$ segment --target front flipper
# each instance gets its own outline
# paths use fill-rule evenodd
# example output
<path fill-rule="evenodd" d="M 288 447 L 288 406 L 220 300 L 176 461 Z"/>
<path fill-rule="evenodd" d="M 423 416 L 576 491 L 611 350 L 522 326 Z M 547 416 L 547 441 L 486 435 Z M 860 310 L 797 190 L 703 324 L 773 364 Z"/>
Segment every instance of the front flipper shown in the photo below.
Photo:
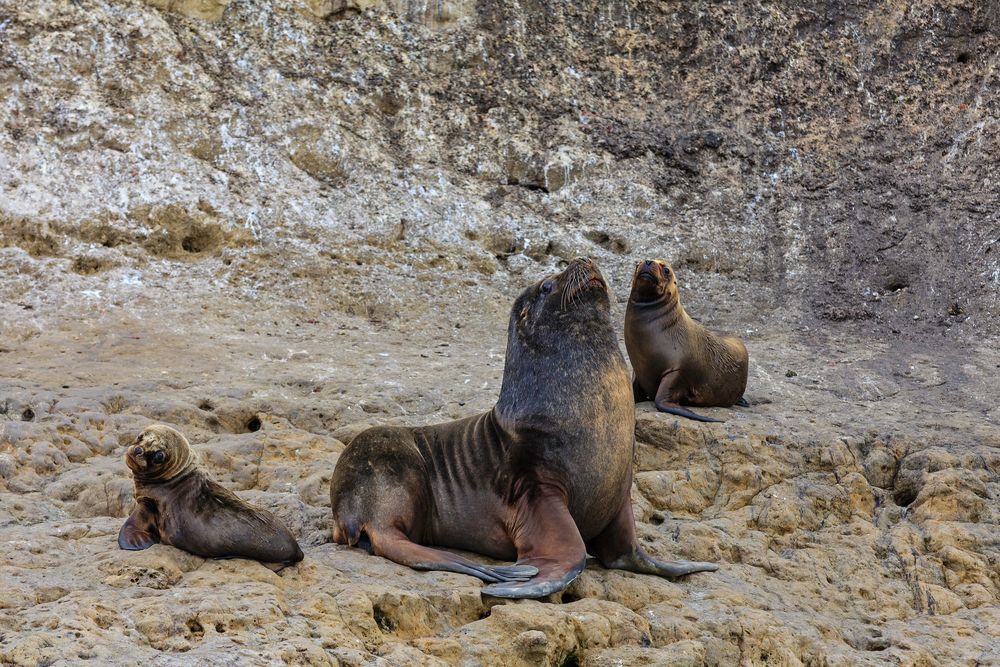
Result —
<path fill-rule="evenodd" d="M 640 573 L 671 577 L 677 577 L 699 572 L 715 571 L 719 569 L 718 564 L 694 561 L 661 561 L 653 558 L 646 554 L 639 545 L 635 535 L 635 527 L 630 494 L 626 494 L 625 500 L 616 517 L 600 534 L 587 544 L 589 551 L 601 561 L 604 566 L 610 569 L 620 569 Z"/>
<path fill-rule="evenodd" d="M 612 561 L 605 563 L 606 567 L 610 569 L 620 569 L 638 573 L 657 575 L 667 577 L 679 577 L 694 573 L 714 571 L 719 569 L 718 564 L 706 562 L 677 560 L 673 561 L 663 561 L 653 558 L 644 552 L 638 545 L 634 550 Z"/>
<path fill-rule="evenodd" d="M 539 574 L 527 581 L 517 583 L 495 583 L 483 588 L 481 593 L 495 597 L 518 599 L 532 599 L 545 597 L 563 590 L 578 577 L 585 568 L 586 560 L 585 556 L 578 562 L 571 565 L 563 561 L 549 559 L 533 558 L 518 561 L 518 565 L 533 566 Z"/>
<path fill-rule="evenodd" d="M 517 509 L 512 538 L 518 554 L 517 565 L 537 568 L 537 575 L 525 582 L 509 584 L 505 583 L 493 584 L 482 589 L 482 594 L 505 598 L 539 598 L 564 590 L 583 570 L 586 563 L 586 549 L 578 529 L 569 512 L 565 495 L 553 490 L 542 490 L 536 496 L 525 495 L 520 501 Z"/>
<path fill-rule="evenodd" d="M 735 404 L 737 406 L 746 408 L 751 407 L 751 404 L 747 401 L 745 397 L 741 397 Z"/>
<path fill-rule="evenodd" d="M 723 423 L 723 420 L 707 417 L 689 410 L 675 403 L 663 402 L 657 400 L 655 403 L 656 408 L 661 412 L 672 414 L 703 422 L 714 423 Z"/>
<path fill-rule="evenodd" d="M 722 420 L 707 417 L 696 413 L 681 406 L 672 399 L 672 387 L 674 382 L 678 376 L 676 370 L 670 370 L 663 374 L 654 399 L 654 403 L 658 411 L 685 417 L 693 420 L 705 422 L 721 422 Z"/>
<path fill-rule="evenodd" d="M 118 538 L 119 547 L 124 550 L 144 550 L 155 544 L 160 543 L 160 536 L 156 525 L 157 515 L 155 504 L 145 499 L 140 499 L 135 510 L 131 514 L 121 529 Z"/>
<path fill-rule="evenodd" d="M 488 583 L 495 584 L 503 582 L 518 582 L 527 580 L 538 573 L 538 569 L 527 565 L 497 566 L 479 564 L 446 551 L 432 548 L 414 543 L 403 533 L 397 529 L 393 528 L 383 531 L 369 529 L 372 534 L 368 535 L 373 553 L 414 569 L 429 571 L 448 571 L 476 577 Z"/>

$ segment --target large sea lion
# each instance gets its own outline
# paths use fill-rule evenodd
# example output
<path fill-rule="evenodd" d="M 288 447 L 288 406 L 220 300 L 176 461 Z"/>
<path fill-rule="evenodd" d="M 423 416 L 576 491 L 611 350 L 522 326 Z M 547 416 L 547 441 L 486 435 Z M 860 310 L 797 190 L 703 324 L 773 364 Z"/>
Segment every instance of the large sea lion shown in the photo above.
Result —
<path fill-rule="evenodd" d="M 643 260 L 636 265 L 625 317 L 625 344 L 634 372 L 633 387 L 636 401 L 653 399 L 658 410 L 706 422 L 721 421 L 697 414 L 680 406 L 749 406 L 742 397 L 746 387 L 748 374 L 748 353 L 743 343 L 736 338 L 717 335 L 690 318 L 681 304 L 675 275 L 667 263 L 659 260 Z"/>
<path fill-rule="evenodd" d="M 608 288 L 598 268 L 588 259 L 576 259 L 561 273 L 530 286 L 515 300 L 511 313 L 502 386 L 496 407 L 481 415 L 427 427 L 374 427 L 359 434 L 342 453 L 330 482 L 335 542 L 356 545 L 364 534 L 371 552 L 416 569 L 461 572 L 489 582 L 482 592 L 498 597 L 537 598 L 562 590 L 583 570 L 588 552 L 608 567 L 674 577 L 718 568 L 712 563 L 655 560 L 637 544 L 630 496 L 635 417 L 627 370 L 611 324 Z M 516 560 L 515 566 L 485 566 L 427 544 L 478 552 L 499 560 Z"/>
<path fill-rule="evenodd" d="M 203 557 L 217 558 L 240 557 L 271 563 L 293 563 L 302 560 L 303 554 L 293 535 L 272 513 L 247 503 L 212 479 L 200 466 L 186 438 L 176 430 L 163 425 L 154 425 L 146 428 L 126 451 L 124 461 L 133 474 L 137 506 L 120 530 L 118 544 L 124 550 L 141 550 L 161 542 Z"/>

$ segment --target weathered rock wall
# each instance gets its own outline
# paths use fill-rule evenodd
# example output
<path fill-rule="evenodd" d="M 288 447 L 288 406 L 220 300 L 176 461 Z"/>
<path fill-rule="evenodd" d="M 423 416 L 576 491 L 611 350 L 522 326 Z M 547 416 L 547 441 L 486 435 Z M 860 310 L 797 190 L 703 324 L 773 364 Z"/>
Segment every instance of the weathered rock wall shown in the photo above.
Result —
<path fill-rule="evenodd" d="M 0 1 L 0 664 L 70 664 L 615 665 L 1000 665 L 1000 395 L 999 162 L 1000 10 L 995 2 L 798 3 L 265 0 Z M 554 603 L 483 600 L 478 581 L 460 575 L 416 572 L 330 543 L 328 479 L 345 442 L 367 424 L 426 423 L 465 416 L 492 406 L 500 386 L 508 307 L 521 287 L 580 254 L 595 256 L 622 301 L 633 259 L 652 254 L 674 261 L 687 309 L 706 324 L 742 335 L 751 353 L 749 409 L 710 410 L 726 424 L 694 424 L 639 407 L 634 505 L 642 543 L 659 556 L 719 561 L 720 572 L 672 581 L 591 567 Z M 204 561 L 167 547 L 121 553 L 114 538 L 133 499 L 122 447 L 151 421 L 183 429 L 219 481 L 280 514 L 301 541 L 307 560 L 278 574 L 248 561 Z"/>
<path fill-rule="evenodd" d="M 159 0 L 152 2 L 87 2 L 0 3 L 0 83 L 5 88 L 0 145 L 3 242 L 43 253 L 69 252 L 46 241 L 40 222 L 110 246 L 137 240 L 159 253 L 216 247 L 229 232 L 260 244 L 319 245 L 370 238 L 434 243 L 516 272 L 542 259 L 586 253 L 611 261 L 620 280 L 634 256 L 665 255 L 693 279 L 753 293 L 759 307 L 797 306 L 808 320 L 877 320 L 879 334 L 959 326 L 962 332 L 996 333 L 1000 282 L 997 169 L 1000 9 L 983 2 L 850 3 L 420 2 Z"/>

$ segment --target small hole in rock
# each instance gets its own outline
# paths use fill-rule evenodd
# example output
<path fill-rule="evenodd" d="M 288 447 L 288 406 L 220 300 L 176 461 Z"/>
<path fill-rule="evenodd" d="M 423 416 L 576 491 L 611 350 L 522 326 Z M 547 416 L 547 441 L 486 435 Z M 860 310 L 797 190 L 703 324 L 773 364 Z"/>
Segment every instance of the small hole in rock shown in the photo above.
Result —
<path fill-rule="evenodd" d="M 207 400 L 202 400 L 198 405 L 198 409 L 205 411 L 211 411 L 215 409 L 214 405 L 211 401 Z"/>
<path fill-rule="evenodd" d="M 186 622 L 186 626 L 193 635 L 197 637 L 203 636 L 204 632 L 204 628 L 197 619 L 192 619 Z"/>
<path fill-rule="evenodd" d="M 896 504 L 901 507 L 907 507 L 915 501 L 917 493 L 914 489 L 902 489 L 895 492 L 893 497 Z"/>
<path fill-rule="evenodd" d="M 959 53 L 956 57 L 956 62 L 963 64 L 969 62 L 971 57 L 969 53 L 964 51 Z"/>
<path fill-rule="evenodd" d="M 396 628 L 396 623 L 379 608 L 376 605 L 373 609 L 373 616 L 376 623 L 381 630 L 385 632 L 393 632 Z"/>
<path fill-rule="evenodd" d="M 21 415 L 21 420 L 27 422 L 34 420 L 35 416 L 33 409 L 29 407 L 24 410 Z"/>
<path fill-rule="evenodd" d="M 574 652 L 570 652 L 558 663 L 560 667 L 580 667 L 580 661 L 578 655 Z"/>
<path fill-rule="evenodd" d="M 582 599 L 574 593 L 569 591 L 565 591 L 562 595 L 561 600 L 563 604 L 574 602 Z"/>
<path fill-rule="evenodd" d="M 258 416 L 254 416 L 247 422 L 246 427 L 249 432 L 255 432 L 260 430 L 262 425 L 260 418 Z"/>
<path fill-rule="evenodd" d="M 217 633 L 225 633 L 226 629 L 225 625 L 221 622 L 217 622 L 215 625 L 215 629 Z"/>

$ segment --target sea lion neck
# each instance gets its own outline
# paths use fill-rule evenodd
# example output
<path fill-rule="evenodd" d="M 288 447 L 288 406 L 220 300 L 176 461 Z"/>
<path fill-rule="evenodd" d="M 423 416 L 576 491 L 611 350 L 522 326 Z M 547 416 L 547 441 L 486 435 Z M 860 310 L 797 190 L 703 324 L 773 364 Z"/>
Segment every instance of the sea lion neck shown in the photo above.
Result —
<path fill-rule="evenodd" d="M 198 464 L 197 459 L 189 449 L 185 460 L 176 466 L 172 466 L 167 475 L 162 473 L 151 475 L 133 471 L 133 478 L 136 484 L 149 485 L 175 485 L 186 479 L 198 469 Z"/>
<path fill-rule="evenodd" d="M 574 413 L 573 406 L 579 403 L 581 391 L 600 385 L 607 372 L 625 366 L 609 316 L 596 315 L 585 332 L 575 331 L 564 335 L 578 337 L 585 333 L 586 345 L 574 344 L 561 345 L 557 342 L 542 347 L 530 346 L 519 340 L 516 331 L 510 331 L 501 388 L 495 411 L 501 423 L 536 419 L 564 421 L 566 415 Z"/>
<path fill-rule="evenodd" d="M 666 293 L 662 293 L 654 298 L 648 299 L 641 299 L 635 298 L 633 290 L 633 295 L 630 295 L 628 302 L 629 306 L 634 306 L 644 308 L 655 308 L 669 301 L 677 301 L 668 299 Z"/>
<path fill-rule="evenodd" d="M 637 318 L 644 319 L 649 322 L 657 321 L 667 325 L 671 325 L 685 318 L 686 313 L 680 301 L 679 294 L 675 294 L 671 299 L 665 292 L 656 299 L 645 301 L 636 300 L 630 297 L 626 310 L 626 320 Z"/>

